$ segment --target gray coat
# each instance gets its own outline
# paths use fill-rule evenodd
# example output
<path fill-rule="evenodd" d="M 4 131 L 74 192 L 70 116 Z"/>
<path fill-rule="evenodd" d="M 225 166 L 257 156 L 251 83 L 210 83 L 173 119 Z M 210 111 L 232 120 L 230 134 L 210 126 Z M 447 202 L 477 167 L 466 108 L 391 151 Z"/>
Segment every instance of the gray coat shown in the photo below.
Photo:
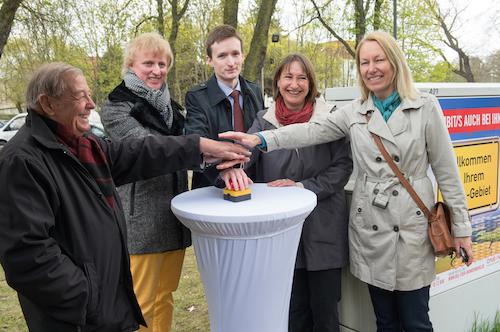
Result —
<path fill-rule="evenodd" d="M 311 271 L 339 268 L 346 266 L 348 257 L 348 242 L 347 238 L 348 218 L 348 211 L 344 189 L 352 170 L 352 162 L 349 145 L 344 140 L 291 150 L 281 150 L 268 153 L 254 152 L 251 160 L 256 166 L 256 182 L 269 182 L 274 180 L 287 178 L 295 181 L 305 188 L 311 190 L 317 195 L 318 203 L 316 207 L 306 220 L 304 224 L 296 260 L 296 268 L 305 268 Z M 250 133 L 281 127 L 275 116 L 274 103 L 269 109 L 259 112 L 253 126 L 249 129 Z M 329 109 L 323 101 L 317 100 L 311 120 L 319 118 L 321 113 L 328 113 Z"/>
<path fill-rule="evenodd" d="M 451 207 L 452 231 L 455 237 L 471 236 L 471 228 L 466 201 L 450 139 L 441 109 L 436 98 L 432 95 L 422 94 L 415 100 L 404 99 L 386 123 L 373 104 L 371 97 L 365 102 L 358 100 L 320 120 L 301 125 L 288 126 L 277 131 L 263 133 L 270 151 L 279 148 L 292 148 L 332 141 L 346 136 L 350 138 L 353 157 L 359 169 L 353 193 L 349 226 L 350 258 L 351 272 L 361 280 L 386 290 L 414 290 L 430 284 L 435 275 L 433 250 L 427 235 L 427 220 L 382 157 L 369 132 L 378 134 L 386 148 L 427 206 L 431 207 L 435 200 L 433 185 L 426 171 L 431 167 L 446 203 Z M 385 209 L 372 205 L 376 192 L 383 193 L 389 202 Z M 373 112 L 368 124 L 366 116 L 367 112 Z"/>
<path fill-rule="evenodd" d="M 188 247 L 191 243 L 190 231 L 175 217 L 170 208 L 170 201 L 176 195 L 187 190 L 187 172 L 182 171 L 124 185 L 116 188 L 122 201 L 127 224 L 128 248 L 130 254 L 138 254 L 155 253 L 180 249 Z M 145 100 L 134 95 L 121 83 L 110 95 L 110 99 L 103 105 L 101 118 L 107 133 L 111 138 L 120 140 L 129 137 L 144 137 L 152 135 L 164 135 L 169 132 L 166 124 L 158 117 L 159 113 Z M 173 108 L 176 109 L 177 105 L 172 103 Z M 180 121 L 174 119 L 175 123 Z"/>

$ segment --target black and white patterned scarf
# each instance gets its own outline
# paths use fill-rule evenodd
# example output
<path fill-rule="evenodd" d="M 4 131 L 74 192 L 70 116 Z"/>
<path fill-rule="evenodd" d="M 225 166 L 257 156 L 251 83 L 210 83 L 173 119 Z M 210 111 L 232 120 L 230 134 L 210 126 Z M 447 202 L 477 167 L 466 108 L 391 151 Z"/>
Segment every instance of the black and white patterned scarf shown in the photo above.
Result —
<path fill-rule="evenodd" d="M 168 87 L 165 82 L 159 90 L 154 90 L 146 86 L 144 82 L 132 71 L 128 70 L 124 77 L 125 86 L 135 94 L 140 97 L 143 98 L 157 110 L 159 111 L 163 118 L 169 129 L 172 127 L 173 117 L 173 113 L 170 100 L 170 95 Z"/>

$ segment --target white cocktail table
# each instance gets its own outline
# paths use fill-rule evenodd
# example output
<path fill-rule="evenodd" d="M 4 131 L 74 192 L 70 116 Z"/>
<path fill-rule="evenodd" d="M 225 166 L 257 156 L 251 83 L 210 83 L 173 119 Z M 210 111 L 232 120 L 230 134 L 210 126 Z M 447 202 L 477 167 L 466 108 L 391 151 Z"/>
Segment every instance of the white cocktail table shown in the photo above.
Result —
<path fill-rule="evenodd" d="M 222 190 L 214 187 L 201 188 L 178 195 L 171 201 L 172 211 L 191 231 L 199 270 L 205 288 L 212 332 L 286 332 L 288 328 L 288 319 L 289 305 L 295 260 L 303 222 L 317 204 L 316 195 L 311 191 L 295 187 L 271 188 L 264 184 L 252 184 L 252 200 L 237 203 L 224 200 Z"/>

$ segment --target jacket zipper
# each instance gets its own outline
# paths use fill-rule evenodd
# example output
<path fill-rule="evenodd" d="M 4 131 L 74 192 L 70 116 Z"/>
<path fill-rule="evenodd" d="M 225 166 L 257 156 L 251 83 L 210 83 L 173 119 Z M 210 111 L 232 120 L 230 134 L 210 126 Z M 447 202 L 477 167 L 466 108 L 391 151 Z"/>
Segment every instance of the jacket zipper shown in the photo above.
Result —
<path fill-rule="evenodd" d="M 130 203 L 129 212 L 129 216 L 133 216 L 135 211 L 135 192 L 136 182 L 134 182 L 131 184 L 130 193 Z"/>
<path fill-rule="evenodd" d="M 76 162 L 82 173 L 82 174 L 87 180 L 90 183 L 97 189 L 97 195 L 100 199 L 101 203 L 105 205 L 110 211 L 112 209 L 111 208 L 104 198 L 104 194 L 103 194 L 95 181 L 90 174 L 75 156 L 74 156 L 67 150 L 63 147 L 61 147 L 63 153 L 71 159 Z"/>

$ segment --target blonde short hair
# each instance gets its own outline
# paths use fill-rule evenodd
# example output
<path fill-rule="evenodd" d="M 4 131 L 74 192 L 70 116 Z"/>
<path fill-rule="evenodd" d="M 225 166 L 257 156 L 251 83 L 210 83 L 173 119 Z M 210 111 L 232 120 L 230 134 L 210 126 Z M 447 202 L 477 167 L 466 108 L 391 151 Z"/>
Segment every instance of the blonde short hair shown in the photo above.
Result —
<path fill-rule="evenodd" d="M 386 32 L 382 31 L 375 31 L 366 35 L 360 42 L 357 47 L 355 56 L 357 68 L 358 79 L 358 83 L 361 89 L 362 99 L 364 101 L 368 99 L 370 91 L 362 79 L 360 69 L 360 50 L 363 44 L 368 41 L 374 41 L 378 43 L 384 52 L 394 71 L 394 76 L 392 80 L 394 87 L 402 99 L 407 98 L 414 100 L 417 97 L 418 93 L 417 89 L 415 88 L 411 72 L 406 62 L 404 54 L 394 38 Z"/>
<path fill-rule="evenodd" d="M 126 73 L 132 65 L 134 61 L 138 51 L 147 51 L 151 52 L 156 55 L 165 55 L 167 59 L 168 70 L 172 67 L 173 63 L 173 54 L 169 42 L 156 32 L 150 32 L 141 34 L 129 42 L 125 49 L 124 53 L 124 57 L 122 67 L 122 75 L 125 75 Z"/>
<path fill-rule="evenodd" d="M 62 62 L 54 62 L 41 65 L 32 75 L 26 90 L 26 99 L 27 107 L 40 112 L 39 103 L 39 96 L 46 95 L 57 98 L 61 97 L 68 87 L 67 80 L 72 77 L 79 76 L 83 76 L 83 72 L 78 68 Z"/>

